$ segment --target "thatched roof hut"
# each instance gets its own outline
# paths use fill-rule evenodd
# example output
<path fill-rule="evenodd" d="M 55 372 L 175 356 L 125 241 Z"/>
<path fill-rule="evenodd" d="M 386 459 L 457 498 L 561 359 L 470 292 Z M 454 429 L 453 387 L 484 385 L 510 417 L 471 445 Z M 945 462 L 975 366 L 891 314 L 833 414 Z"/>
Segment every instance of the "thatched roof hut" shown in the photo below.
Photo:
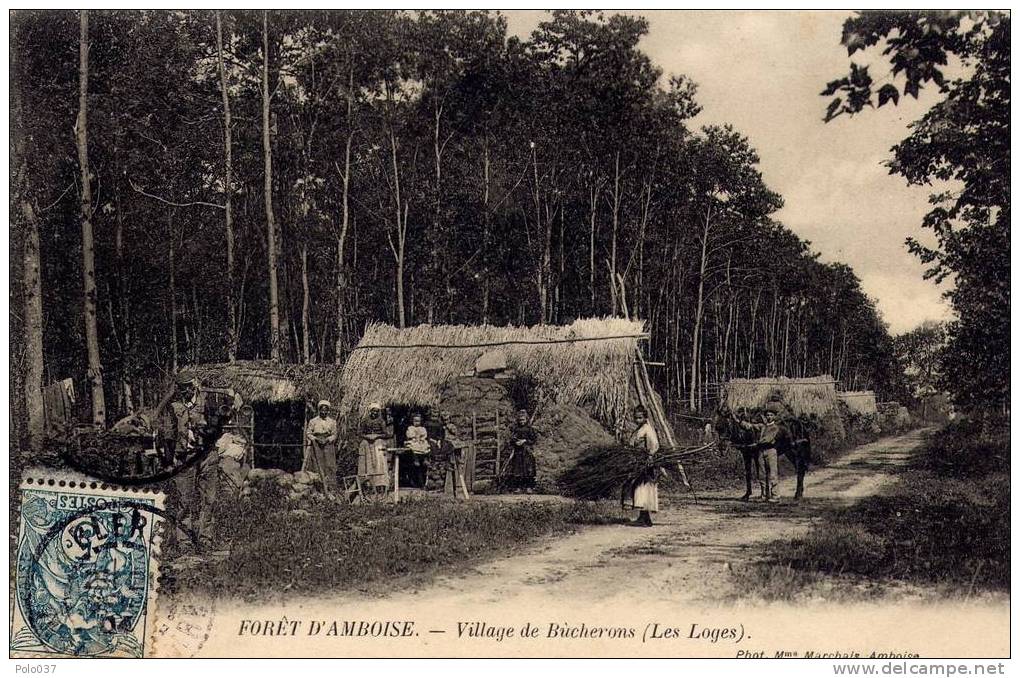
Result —
<path fill-rule="evenodd" d="M 874 391 L 866 390 L 868 391 L 849 391 L 837 392 L 837 396 L 840 401 L 844 403 L 849 411 L 858 415 L 871 416 L 878 414 L 878 410 L 876 398 Z"/>
<path fill-rule="evenodd" d="M 326 399 L 336 404 L 341 396 L 340 367 L 335 365 L 316 365 L 286 364 L 269 361 L 238 361 L 231 363 L 204 364 L 184 367 L 181 371 L 196 375 L 204 389 L 232 389 L 246 405 L 236 416 L 233 424 L 248 432 L 248 444 L 252 449 L 253 466 L 259 468 L 274 468 L 292 472 L 301 468 L 302 460 L 304 427 L 312 406 L 319 400 Z"/>
<path fill-rule="evenodd" d="M 193 373 L 205 387 L 218 388 L 232 388 L 247 404 L 266 403 L 274 404 L 298 400 L 314 402 L 324 398 L 336 403 L 341 396 L 340 367 L 335 365 L 286 364 L 269 361 L 236 361 L 232 363 L 203 364 L 185 367 L 181 370 Z"/>
<path fill-rule="evenodd" d="M 733 379 L 727 383 L 724 403 L 732 410 L 743 408 L 750 410 L 764 408 L 768 402 L 778 396 L 791 410 L 794 415 L 816 415 L 820 417 L 832 411 L 837 405 L 836 381 L 828 374 L 814 377 L 791 378 L 781 377 L 769 377 L 753 379 Z"/>
<path fill-rule="evenodd" d="M 364 414 L 370 402 L 397 403 L 420 407 L 438 407 L 445 387 L 460 377 L 473 374 L 477 359 L 487 352 L 497 348 L 505 354 L 507 368 L 517 375 L 533 382 L 545 395 L 559 402 L 573 403 L 587 408 L 601 421 L 610 426 L 623 419 L 633 402 L 632 391 L 636 351 L 639 339 L 645 336 L 643 322 L 615 318 L 579 319 L 568 326 L 543 325 L 531 327 L 461 326 L 423 325 L 402 329 L 383 324 L 371 324 L 345 364 L 341 379 L 344 394 L 337 413 L 342 417 Z"/>

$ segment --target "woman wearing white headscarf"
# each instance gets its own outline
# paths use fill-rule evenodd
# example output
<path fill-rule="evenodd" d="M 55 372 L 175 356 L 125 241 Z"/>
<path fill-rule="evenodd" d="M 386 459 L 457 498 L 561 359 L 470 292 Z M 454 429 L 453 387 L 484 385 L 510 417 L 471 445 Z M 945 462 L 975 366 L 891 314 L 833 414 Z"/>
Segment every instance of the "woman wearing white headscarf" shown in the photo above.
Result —
<path fill-rule="evenodd" d="M 369 405 L 368 417 L 362 421 L 360 429 L 362 440 L 359 447 L 358 466 L 358 475 L 362 481 L 374 486 L 376 492 L 384 492 L 388 489 L 389 473 L 386 452 L 388 433 L 386 420 L 382 415 L 382 407 L 380 403 L 374 402 Z"/>
<path fill-rule="evenodd" d="M 318 474 L 322 480 L 324 489 L 328 493 L 335 491 L 337 466 L 336 444 L 338 436 L 337 422 L 330 414 L 331 403 L 326 400 L 320 400 L 317 406 L 317 415 L 308 421 L 305 432 L 306 445 L 303 470 Z"/>

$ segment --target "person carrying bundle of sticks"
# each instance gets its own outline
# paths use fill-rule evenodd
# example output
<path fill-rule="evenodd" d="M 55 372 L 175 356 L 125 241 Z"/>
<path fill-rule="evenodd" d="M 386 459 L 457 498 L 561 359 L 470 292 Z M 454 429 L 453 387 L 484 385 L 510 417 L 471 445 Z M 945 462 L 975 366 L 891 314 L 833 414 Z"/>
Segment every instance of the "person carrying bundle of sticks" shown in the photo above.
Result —
<path fill-rule="evenodd" d="M 650 513 L 658 512 L 658 488 L 656 480 L 657 470 L 651 469 L 639 478 L 628 487 L 624 487 L 623 506 L 639 511 L 639 515 L 635 522 L 637 526 L 649 527 L 653 525 Z M 658 435 L 648 418 L 646 409 L 641 405 L 634 409 L 634 420 L 637 428 L 629 440 L 630 445 L 645 451 L 650 459 L 654 457 L 660 447 Z"/>

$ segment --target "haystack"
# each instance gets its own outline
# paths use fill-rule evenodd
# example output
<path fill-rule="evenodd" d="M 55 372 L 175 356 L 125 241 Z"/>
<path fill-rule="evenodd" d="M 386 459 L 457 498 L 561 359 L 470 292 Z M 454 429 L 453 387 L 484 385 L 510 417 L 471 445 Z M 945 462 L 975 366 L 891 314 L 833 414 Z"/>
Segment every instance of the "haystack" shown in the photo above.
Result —
<path fill-rule="evenodd" d="M 730 410 L 736 411 L 742 408 L 749 410 L 761 409 L 778 395 L 795 416 L 814 415 L 822 417 L 835 410 L 838 400 L 834 379 L 826 374 L 814 377 L 791 378 L 781 377 L 769 377 L 754 379 L 732 379 L 726 385 L 724 402 Z"/>
<path fill-rule="evenodd" d="M 537 481 L 542 488 L 551 488 L 564 471 L 574 466 L 585 450 L 598 446 L 613 445 L 616 441 L 613 435 L 592 418 L 589 413 L 578 405 L 568 404 L 551 404 L 540 411 L 533 424 L 539 436 L 533 452 L 540 462 L 537 466 Z"/>
<path fill-rule="evenodd" d="M 579 319 L 568 326 L 543 325 L 531 327 L 459 326 L 424 325 L 403 329 L 381 324 L 370 324 L 345 365 L 341 376 L 342 396 L 337 415 L 347 418 L 363 416 L 371 402 L 394 403 L 423 408 L 439 408 L 445 388 L 460 376 L 473 375 L 477 358 L 497 346 L 505 353 L 508 370 L 514 375 L 535 384 L 541 399 L 584 406 L 604 425 L 611 429 L 624 420 L 634 401 L 633 380 L 635 356 L 639 340 L 644 334 L 643 322 L 613 318 Z"/>
<path fill-rule="evenodd" d="M 849 391 L 837 392 L 837 396 L 841 402 L 843 402 L 851 413 L 862 416 L 878 416 L 878 410 L 876 398 L 874 391 Z"/>

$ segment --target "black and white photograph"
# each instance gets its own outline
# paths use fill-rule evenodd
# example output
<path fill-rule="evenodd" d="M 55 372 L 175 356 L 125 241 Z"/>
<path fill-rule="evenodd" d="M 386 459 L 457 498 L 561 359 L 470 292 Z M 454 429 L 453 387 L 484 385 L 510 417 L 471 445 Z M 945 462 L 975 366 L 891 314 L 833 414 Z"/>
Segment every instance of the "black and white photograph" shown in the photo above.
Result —
<path fill-rule="evenodd" d="M 970 675 L 1001 675 L 1010 653 L 1010 10 L 271 9 L 94 9 L 8 10 L 9 134 L 9 662 L 21 673 L 76 670 L 61 658 L 437 658 L 816 659 L 793 675 L 926 673 L 951 658 Z"/>

